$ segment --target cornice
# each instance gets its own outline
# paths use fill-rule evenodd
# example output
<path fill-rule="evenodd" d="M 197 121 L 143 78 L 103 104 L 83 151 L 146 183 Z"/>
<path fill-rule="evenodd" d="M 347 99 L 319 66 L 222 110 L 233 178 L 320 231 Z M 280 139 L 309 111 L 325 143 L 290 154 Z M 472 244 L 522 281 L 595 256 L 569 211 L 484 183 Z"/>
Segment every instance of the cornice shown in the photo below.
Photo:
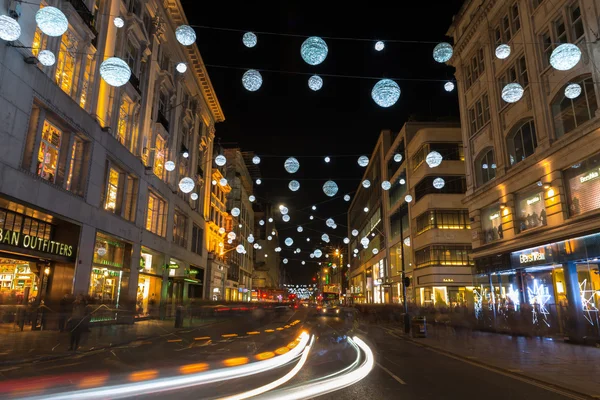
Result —
<path fill-rule="evenodd" d="M 476 34 L 478 29 L 482 22 L 488 22 L 487 16 L 489 12 L 496 4 L 498 0 L 487 0 L 483 6 L 483 7 L 478 10 L 475 17 L 469 24 L 466 32 L 461 35 L 455 45 L 455 53 L 461 54 L 465 48 L 471 41 Z M 461 21 L 455 23 L 457 28 Z M 463 15 L 463 17 L 467 17 L 467 15 Z"/>

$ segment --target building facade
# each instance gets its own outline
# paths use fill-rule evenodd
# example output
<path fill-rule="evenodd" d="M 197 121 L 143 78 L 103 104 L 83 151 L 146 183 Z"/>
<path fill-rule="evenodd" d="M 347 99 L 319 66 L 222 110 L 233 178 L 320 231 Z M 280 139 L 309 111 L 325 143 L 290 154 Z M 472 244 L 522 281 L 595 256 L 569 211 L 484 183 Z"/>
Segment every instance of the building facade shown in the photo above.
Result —
<path fill-rule="evenodd" d="M 36 25 L 34 17 L 39 7 L 31 3 L 21 4 L 20 13 L 13 13 L 21 27 L 20 39 L 10 43 L 0 41 L 0 110 L 2 114 L 0 170 L 0 272 L 4 305 L 42 304 L 55 305 L 65 293 L 88 295 L 92 302 L 107 305 L 112 312 L 99 318 L 116 318 L 114 310 L 126 310 L 140 317 L 164 315 L 178 305 L 203 296 L 207 259 L 203 200 L 204 174 L 211 160 L 215 124 L 225 119 L 196 46 L 183 47 L 176 41 L 174 29 L 186 21 L 180 1 L 86 0 L 81 2 L 57 1 L 42 2 L 41 7 L 52 5 L 62 9 L 69 21 L 68 31 L 60 37 L 47 37 Z M 113 56 L 126 60 L 132 72 L 130 81 L 121 87 L 110 87 L 99 75 L 101 61 Z M 44 66 L 35 58 L 42 49 L 55 53 L 56 61 L 52 66 Z M 177 188 L 182 177 L 191 177 L 196 185 L 187 195 Z M 0 1 L 0 12 L 6 15 L 16 2 Z M 175 62 L 185 62 L 189 70 L 184 74 L 176 73 Z M 124 28 L 117 28 L 113 21 L 117 14 L 124 20 Z"/>
<path fill-rule="evenodd" d="M 599 2 L 595 0 L 577 0 L 495 1 L 488 0 L 481 2 L 466 1 L 447 33 L 454 39 L 455 54 L 449 63 L 456 68 L 465 154 L 467 192 L 465 202 L 470 214 L 473 251 L 477 273 L 475 285 L 475 310 L 481 325 L 511 329 L 516 317 L 528 328 L 541 333 L 559 333 L 578 338 L 599 335 L 598 309 L 600 284 L 599 258 L 600 216 L 600 136 L 598 110 L 599 55 L 596 34 L 599 28 Z M 550 63 L 550 55 L 561 42 L 578 45 L 583 55 L 575 67 L 564 71 L 555 69 Z M 502 99 L 502 90 L 507 83 L 519 82 L 524 89 L 523 97 L 518 102 L 508 103 Z M 495 57 L 496 47 L 506 43 L 512 50 L 505 60 Z M 573 98 L 565 96 L 565 89 L 571 82 L 579 85 L 581 93 Z"/>
<path fill-rule="evenodd" d="M 279 235 L 274 222 L 275 210 L 270 203 L 263 202 L 255 204 L 255 252 L 254 269 L 252 277 L 253 287 L 253 299 L 264 301 L 278 301 L 278 296 L 282 294 L 282 283 L 281 265 L 282 261 L 279 251 L 275 251 L 280 247 Z"/>

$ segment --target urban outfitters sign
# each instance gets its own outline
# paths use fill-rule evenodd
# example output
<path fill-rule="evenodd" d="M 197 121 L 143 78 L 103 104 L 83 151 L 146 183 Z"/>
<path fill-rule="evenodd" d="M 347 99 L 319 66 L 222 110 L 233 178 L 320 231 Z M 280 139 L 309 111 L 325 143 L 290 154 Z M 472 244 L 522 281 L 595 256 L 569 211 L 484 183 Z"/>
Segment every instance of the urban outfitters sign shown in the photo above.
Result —
<path fill-rule="evenodd" d="M 73 246 L 58 242 L 12 231 L 0 228 L 0 243 L 12 246 L 34 250 L 51 254 L 69 257 L 73 256 Z"/>

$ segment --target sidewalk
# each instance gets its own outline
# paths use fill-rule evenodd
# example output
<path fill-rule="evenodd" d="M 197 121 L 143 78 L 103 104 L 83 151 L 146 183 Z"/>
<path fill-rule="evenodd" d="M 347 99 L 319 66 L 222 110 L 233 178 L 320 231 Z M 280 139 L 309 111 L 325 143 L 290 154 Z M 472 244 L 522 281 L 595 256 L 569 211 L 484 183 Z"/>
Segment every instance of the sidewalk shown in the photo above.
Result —
<path fill-rule="evenodd" d="M 576 345 L 546 338 L 530 338 L 483 332 L 432 326 L 427 325 L 427 338 L 414 338 L 405 336 L 401 328 L 397 325 L 389 326 L 393 332 L 414 342 L 476 363 L 481 364 L 510 373 L 537 380 L 550 385 L 600 399 L 600 348 Z"/>
<path fill-rule="evenodd" d="M 19 331 L 14 324 L 0 324 L 0 365 L 15 364 L 47 359 L 66 357 L 73 354 L 68 350 L 70 339 L 69 332 L 47 331 L 33 331 L 29 330 Z M 78 352 L 83 352 L 130 343 L 137 340 L 143 340 L 157 336 L 166 335 L 179 331 L 208 325 L 223 320 L 223 318 L 214 318 L 196 318 L 192 321 L 188 318 L 184 319 L 184 327 L 175 329 L 173 320 L 146 320 L 137 322 L 131 325 L 101 325 L 97 326 L 91 325 L 91 332 L 83 334 Z"/>

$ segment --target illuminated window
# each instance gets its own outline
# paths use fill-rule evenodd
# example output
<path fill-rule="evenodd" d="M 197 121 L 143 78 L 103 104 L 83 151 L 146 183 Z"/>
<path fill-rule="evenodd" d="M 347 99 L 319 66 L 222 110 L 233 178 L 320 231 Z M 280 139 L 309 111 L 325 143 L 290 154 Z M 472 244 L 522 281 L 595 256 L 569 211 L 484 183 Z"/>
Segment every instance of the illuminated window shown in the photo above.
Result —
<path fill-rule="evenodd" d="M 164 167 L 165 163 L 166 152 L 165 145 L 165 140 L 159 135 L 156 136 L 155 146 L 154 169 L 154 174 L 161 179 L 165 179 L 165 171 Z"/>
<path fill-rule="evenodd" d="M 449 246 L 440 246 L 434 245 L 415 251 L 415 260 L 417 268 L 431 266 L 462 266 L 475 265 L 471 257 L 471 246 L 467 245 Z"/>
<path fill-rule="evenodd" d="M 134 152 L 136 139 L 134 124 L 133 111 L 134 105 L 127 95 L 123 95 L 119 109 L 119 118 L 117 128 L 117 135 L 116 137 L 118 141 L 132 152 Z"/>
<path fill-rule="evenodd" d="M 135 221 L 135 213 L 138 189 L 138 180 L 133 174 L 129 174 L 115 165 L 111 161 L 107 160 L 106 181 L 103 198 L 103 206 L 105 210 L 120 216 L 129 221 Z"/>
<path fill-rule="evenodd" d="M 45 41 L 43 37 L 43 34 L 39 28 L 36 28 L 32 44 L 32 50 L 31 48 L 32 54 L 36 58 L 39 53 L 45 46 Z"/>
<path fill-rule="evenodd" d="M 52 124 L 45 120 L 43 125 L 42 136 L 38 155 L 37 174 L 44 179 L 49 181 L 55 183 L 58 162 L 62 136 L 62 131 Z"/>
<path fill-rule="evenodd" d="M 166 233 L 166 217 L 167 207 L 166 203 L 163 199 L 156 195 L 152 192 L 149 192 L 148 199 L 147 208 L 147 212 L 146 229 L 160 236 L 165 237 Z"/>
<path fill-rule="evenodd" d="M 76 53 L 78 48 L 78 44 L 73 35 L 69 30 L 62 36 L 58 58 L 56 64 L 55 81 L 62 90 L 69 95 L 71 95 L 73 85 L 76 60 Z"/>
<path fill-rule="evenodd" d="M 80 107 L 86 109 L 87 99 L 90 82 L 91 76 L 91 72 L 93 60 L 93 56 L 87 56 L 85 67 L 82 84 L 81 86 Z"/>
<path fill-rule="evenodd" d="M 416 220 L 417 228 L 416 234 L 418 235 L 432 229 L 470 229 L 470 222 L 468 212 L 467 210 L 430 210 L 418 216 Z"/>
<path fill-rule="evenodd" d="M 119 188 L 120 173 L 116 170 L 114 168 L 110 168 L 108 176 L 107 184 L 107 188 L 104 208 L 109 211 L 115 212 L 117 204 L 117 199 Z"/>

